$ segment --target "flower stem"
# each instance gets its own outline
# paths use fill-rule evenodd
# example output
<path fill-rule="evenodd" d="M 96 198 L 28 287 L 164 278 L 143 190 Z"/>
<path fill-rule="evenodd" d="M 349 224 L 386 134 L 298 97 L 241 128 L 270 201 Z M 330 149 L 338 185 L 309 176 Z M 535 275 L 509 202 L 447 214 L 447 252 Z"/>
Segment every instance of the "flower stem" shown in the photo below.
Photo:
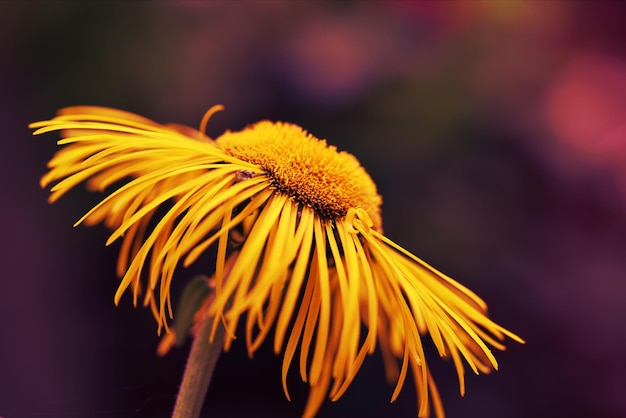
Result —
<path fill-rule="evenodd" d="M 198 331 L 194 339 L 188 359 L 172 416 L 172 418 L 199 418 L 202 407 L 217 360 L 222 349 L 225 331 L 222 324 L 218 325 L 213 341 L 211 343 L 209 340 L 214 321 L 220 319 L 213 316 L 206 315 L 201 321 Z"/>

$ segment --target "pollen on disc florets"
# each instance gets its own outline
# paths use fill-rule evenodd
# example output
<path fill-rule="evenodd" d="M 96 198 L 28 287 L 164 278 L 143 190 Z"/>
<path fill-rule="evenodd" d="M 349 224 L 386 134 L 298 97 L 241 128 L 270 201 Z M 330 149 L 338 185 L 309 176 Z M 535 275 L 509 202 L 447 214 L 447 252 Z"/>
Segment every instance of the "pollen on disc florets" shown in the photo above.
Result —
<path fill-rule="evenodd" d="M 276 190 L 289 196 L 296 202 L 309 206 L 324 218 L 332 220 L 344 219 L 350 208 L 363 208 L 372 220 L 375 229 L 380 229 L 381 224 L 380 207 L 382 201 L 371 178 L 352 154 L 337 151 L 336 147 L 328 145 L 325 140 L 320 140 L 296 125 L 278 122 L 261 121 L 241 131 L 233 132 L 228 131 L 216 139 L 217 144 L 231 156 L 259 166 L 267 175 L 272 185 Z"/>

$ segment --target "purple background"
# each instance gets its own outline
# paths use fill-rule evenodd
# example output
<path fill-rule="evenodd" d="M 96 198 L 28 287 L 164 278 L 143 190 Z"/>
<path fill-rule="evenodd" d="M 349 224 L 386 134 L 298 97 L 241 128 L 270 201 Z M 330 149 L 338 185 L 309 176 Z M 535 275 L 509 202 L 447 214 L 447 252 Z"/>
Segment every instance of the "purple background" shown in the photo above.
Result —
<path fill-rule="evenodd" d="M 217 102 L 227 107 L 208 126 L 210 136 L 266 118 L 294 122 L 357 156 L 377 183 L 384 200 L 385 234 L 478 292 L 489 303 L 491 316 L 529 341 L 499 354 L 500 372 L 486 376 L 468 376 L 467 395 L 460 399 L 453 366 L 431 354 L 430 360 L 449 418 L 626 417 L 626 163 L 626 8 L 622 2 L 496 2 L 242 2 L 0 2 L 0 7 L 0 188 L 0 238 L 0 417 L 168 417 L 189 346 L 158 359 L 156 327 L 147 309 L 133 309 L 128 295 L 114 308 L 116 245 L 105 247 L 106 228 L 70 227 L 98 198 L 80 188 L 50 207 L 37 183 L 55 149 L 55 135 L 31 138 L 27 123 L 51 117 L 59 107 L 84 103 L 119 107 L 161 121 L 197 126 L 204 111 Z M 308 388 L 292 373 L 292 403 L 285 401 L 280 384 L 280 362 L 267 343 L 251 361 L 241 341 L 219 361 L 205 410 L 207 417 L 296 417 L 302 411 Z M 378 354 L 367 360 L 355 382 L 339 402 L 324 404 L 318 416 L 415 417 L 415 393 L 410 379 L 395 404 L 388 404 L 393 388 L 386 383 Z M 181 283 L 205 267 L 197 266 L 177 274 Z"/>

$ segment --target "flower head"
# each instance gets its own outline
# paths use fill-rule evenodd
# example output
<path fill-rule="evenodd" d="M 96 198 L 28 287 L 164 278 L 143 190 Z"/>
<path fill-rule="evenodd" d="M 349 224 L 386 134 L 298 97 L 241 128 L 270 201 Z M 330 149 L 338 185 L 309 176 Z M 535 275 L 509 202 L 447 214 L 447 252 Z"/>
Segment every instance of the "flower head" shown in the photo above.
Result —
<path fill-rule="evenodd" d="M 335 401 L 345 392 L 367 355 L 381 348 L 389 380 L 397 381 L 391 400 L 396 399 L 410 368 L 417 388 L 419 416 L 429 416 L 431 403 L 437 416 L 444 416 L 441 401 L 425 359 L 422 338 L 429 335 L 440 356 L 451 358 L 456 368 L 461 392 L 464 393 L 464 362 L 476 373 L 498 369 L 490 347 L 505 349 L 501 342 L 507 336 L 521 343 L 522 339 L 488 319 L 485 302 L 466 288 L 382 235 L 381 202 L 374 183 L 355 157 L 332 146 L 292 124 L 262 121 L 237 132 L 228 131 L 212 141 L 203 132 L 209 117 L 222 107 L 213 107 L 205 115 L 199 131 L 181 125 L 162 125 L 128 112 L 106 108 L 81 106 L 64 109 L 53 119 L 32 124 L 36 134 L 61 130 L 61 149 L 49 163 L 50 170 L 41 180 L 43 187 L 56 182 L 51 191 L 50 202 L 84 181 L 91 190 L 103 191 L 112 186 L 108 195 L 76 223 L 104 223 L 113 230 L 107 245 L 120 238 L 122 243 L 117 269 L 122 281 L 115 296 L 116 304 L 130 286 L 135 301 L 143 293 L 144 304 L 150 306 L 161 330 L 171 317 L 170 286 L 177 265 L 191 265 L 209 247 L 216 244 L 215 295 L 208 312 L 221 319 L 227 331 L 225 350 L 231 346 L 240 317 L 245 317 L 246 344 L 251 355 L 274 327 L 274 352 L 284 352 L 282 380 L 287 398 L 286 375 L 295 356 L 302 379 L 310 384 L 311 391 L 304 415 L 313 417 L 326 395 Z"/>

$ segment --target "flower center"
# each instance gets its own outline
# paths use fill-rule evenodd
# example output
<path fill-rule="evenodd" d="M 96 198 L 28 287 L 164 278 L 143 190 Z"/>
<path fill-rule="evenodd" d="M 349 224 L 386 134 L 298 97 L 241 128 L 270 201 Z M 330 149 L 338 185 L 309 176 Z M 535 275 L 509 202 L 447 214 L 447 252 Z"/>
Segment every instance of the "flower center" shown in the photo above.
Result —
<path fill-rule="evenodd" d="M 239 132 L 228 131 L 216 139 L 217 144 L 231 156 L 259 166 L 267 174 L 272 186 L 278 191 L 291 197 L 294 201 L 312 208 L 323 217 L 332 220 L 344 219 L 351 208 L 363 208 L 371 219 L 374 228 L 379 229 L 381 225 L 380 206 L 382 201 L 371 178 L 352 154 L 337 151 L 336 147 L 328 145 L 325 140 L 320 140 L 296 125 L 278 122 L 261 121 Z"/>

